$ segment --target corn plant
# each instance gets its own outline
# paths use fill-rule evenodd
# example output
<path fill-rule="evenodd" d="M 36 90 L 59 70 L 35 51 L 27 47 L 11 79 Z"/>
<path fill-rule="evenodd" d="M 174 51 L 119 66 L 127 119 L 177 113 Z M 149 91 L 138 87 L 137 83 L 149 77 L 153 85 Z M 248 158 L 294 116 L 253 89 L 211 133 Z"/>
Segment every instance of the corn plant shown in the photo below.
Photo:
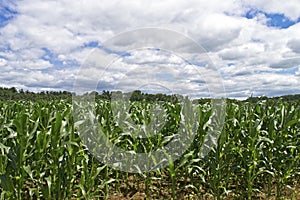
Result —
<path fill-rule="evenodd" d="M 216 114 L 213 110 L 213 105 L 209 102 L 203 102 L 195 107 L 185 107 L 178 102 L 129 101 L 122 104 L 113 102 L 108 99 L 96 99 L 93 112 L 87 116 L 79 114 L 77 121 L 74 117 L 74 107 L 69 101 L 63 100 L 39 101 L 0 101 L 0 199 L 127 199 L 136 197 L 151 199 L 262 199 L 300 199 L 300 101 L 286 101 L 279 99 L 266 99 L 255 102 L 227 101 L 226 116 L 223 130 L 220 130 L 220 137 L 211 141 L 217 144 L 203 157 L 203 147 L 209 130 L 213 130 L 212 116 Z M 132 173 L 120 170 L 99 160 L 95 152 L 105 155 L 106 152 L 101 152 L 101 146 L 95 142 L 105 136 L 110 143 L 125 151 L 133 154 L 154 152 L 165 147 L 170 143 L 175 141 L 181 135 L 180 128 L 183 123 L 187 124 L 185 134 L 196 130 L 196 134 L 189 146 L 177 160 L 170 157 L 166 160 L 151 160 L 154 164 L 167 163 L 162 167 L 158 167 L 146 172 L 136 166 L 131 166 L 141 173 Z M 84 125 L 82 119 L 94 120 L 86 123 L 98 122 L 93 127 L 92 137 L 82 135 L 77 126 Z M 183 112 L 197 113 L 194 117 L 197 121 L 197 126 L 191 126 L 189 119 L 184 118 Z M 183 141 L 177 141 L 179 148 Z M 117 111 L 123 109 L 127 111 L 122 113 Z M 132 161 L 126 160 L 129 167 Z M 125 125 L 133 128 L 125 129 Z"/>

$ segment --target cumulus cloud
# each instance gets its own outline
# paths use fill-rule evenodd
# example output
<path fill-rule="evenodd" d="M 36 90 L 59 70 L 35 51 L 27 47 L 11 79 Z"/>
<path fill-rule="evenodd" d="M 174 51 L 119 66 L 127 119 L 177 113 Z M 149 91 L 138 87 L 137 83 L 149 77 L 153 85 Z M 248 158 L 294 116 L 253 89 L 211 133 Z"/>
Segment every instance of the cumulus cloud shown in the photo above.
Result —
<path fill-rule="evenodd" d="M 300 57 L 296 57 L 298 58 L 290 58 L 284 59 L 278 62 L 271 65 L 272 68 L 291 68 L 300 66 Z"/>
<path fill-rule="evenodd" d="M 95 52 L 96 54 L 91 56 L 91 59 L 84 65 L 82 67 L 78 77 L 76 91 L 82 92 L 83 86 L 86 86 L 85 91 L 102 90 L 108 88 L 119 91 L 129 92 L 137 89 L 157 93 L 157 91 L 151 91 L 151 87 L 158 88 L 165 88 L 169 93 L 176 94 L 188 95 L 193 98 L 200 97 L 199 94 L 204 95 L 207 97 L 214 97 L 217 95 L 222 95 L 219 90 L 222 85 L 218 76 L 217 72 L 203 66 L 192 65 L 181 57 L 177 56 L 172 52 L 171 52 L 149 48 L 132 52 L 131 54 L 125 57 L 117 57 L 113 62 L 106 66 L 105 62 L 100 54 L 102 52 Z"/>
<path fill-rule="evenodd" d="M 1 58 L 0 59 L 0 66 L 4 66 L 8 63 L 7 62 L 5 59 Z"/>
<path fill-rule="evenodd" d="M 295 74 L 298 76 L 300 76 L 300 67 L 298 67 L 298 70 Z"/>
<path fill-rule="evenodd" d="M 90 0 L 84 1 L 60 0 L 27 0 L 12 3 L 8 1 L 1 2 L 1 12 L 5 10 L 5 20 L 0 23 L 0 80 L 1 86 L 16 86 L 34 90 L 51 89 L 72 90 L 73 84 L 76 79 L 90 87 L 95 83 L 89 79 L 101 79 L 103 88 L 114 89 L 115 81 L 124 79 L 124 86 L 131 88 L 137 88 L 151 76 L 162 84 L 177 86 L 177 92 L 197 93 L 204 96 L 208 93 L 208 85 L 204 86 L 209 81 L 212 86 L 215 79 L 216 69 L 222 76 L 228 97 L 246 97 L 252 93 L 259 95 L 281 95 L 293 91 L 298 91 L 299 81 L 299 70 L 280 74 L 280 70 L 299 67 L 300 47 L 300 23 L 298 23 L 300 15 L 300 5 L 297 0 L 290 0 L 284 3 L 274 0 L 255 0 L 251 1 L 231 0 L 225 1 L 213 0 L 209 1 L 199 0 L 179 1 L 175 3 L 171 0 L 161 1 L 142 1 L 138 0 L 126 1 L 115 0 L 105 1 Z M 118 66 L 113 67 L 113 71 L 109 76 L 101 76 L 106 69 L 87 67 L 87 62 L 90 58 L 92 49 L 97 46 L 105 50 L 107 54 L 112 54 L 119 57 Z M 164 28 L 180 33 L 191 38 L 203 48 L 200 54 L 197 45 L 193 46 L 169 33 L 155 38 L 151 31 L 135 37 L 130 36 L 125 39 L 122 33 L 146 27 Z M 281 14 L 295 23 L 287 28 L 272 27 L 268 23 L 271 19 L 265 14 Z M 150 40 L 143 43 L 165 48 L 165 50 L 176 49 L 177 51 L 167 52 L 141 49 L 136 51 L 135 47 L 140 47 L 145 38 L 175 41 L 171 44 L 160 44 Z M 215 67 L 211 71 L 203 66 L 208 55 Z M 107 40 L 121 34 L 123 37 L 116 44 L 108 44 Z M 80 65 L 85 66 L 84 73 L 87 77 L 77 75 Z M 189 68 L 183 63 L 188 61 L 194 67 Z M 193 74 L 195 68 L 199 70 L 200 76 Z M 251 18 L 245 16 L 250 12 L 255 12 Z M 125 53 L 126 57 L 120 57 L 120 53 Z M 114 51 L 114 45 L 121 51 Z M 290 81 L 282 81 L 288 78 Z M 128 48 L 133 51 L 127 52 Z"/>
<path fill-rule="evenodd" d="M 287 46 L 290 48 L 292 48 L 290 49 L 296 53 L 300 53 L 300 39 L 292 39 L 288 41 Z"/>

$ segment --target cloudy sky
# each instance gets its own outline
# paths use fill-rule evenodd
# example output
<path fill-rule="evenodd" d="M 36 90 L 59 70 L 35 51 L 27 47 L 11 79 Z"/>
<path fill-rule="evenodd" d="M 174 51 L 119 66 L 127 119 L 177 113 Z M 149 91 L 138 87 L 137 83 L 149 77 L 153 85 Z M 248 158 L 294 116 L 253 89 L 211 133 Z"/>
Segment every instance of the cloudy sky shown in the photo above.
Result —
<path fill-rule="evenodd" d="M 212 90 L 218 91 L 220 84 L 224 87 L 227 97 L 236 98 L 245 98 L 251 96 L 273 96 L 300 93 L 300 0 L 253 0 L 249 1 L 235 0 L 221 0 L 151 1 L 132 0 L 128 1 L 114 0 L 77 0 L 26 0 L 20 1 L 0 0 L 0 87 L 14 87 L 26 89 L 33 91 L 54 90 L 63 90 L 74 91 L 74 83 L 77 79 L 83 87 L 96 87 L 100 90 L 107 89 L 120 89 L 124 90 L 139 89 L 178 92 L 184 91 L 188 94 L 208 97 Z M 202 48 L 203 52 L 196 51 L 193 45 L 180 42 L 179 37 L 168 37 L 173 31 L 192 40 Z M 95 48 L 107 54 L 103 59 L 114 58 L 109 67 L 103 66 L 102 56 L 97 56 Z M 155 28 L 162 36 L 157 37 L 144 31 L 136 32 L 141 34 L 129 36 L 137 30 L 149 30 L 143 28 Z M 118 37 L 118 48 L 113 49 L 110 42 Z M 161 43 L 164 39 L 169 42 L 174 41 L 170 46 Z M 91 67 L 90 63 L 96 56 L 97 64 Z M 147 40 L 144 46 L 139 45 L 142 40 Z M 149 38 L 162 41 L 149 42 Z M 178 49 L 186 49 L 185 53 Z M 166 30 L 165 34 L 160 30 Z"/>

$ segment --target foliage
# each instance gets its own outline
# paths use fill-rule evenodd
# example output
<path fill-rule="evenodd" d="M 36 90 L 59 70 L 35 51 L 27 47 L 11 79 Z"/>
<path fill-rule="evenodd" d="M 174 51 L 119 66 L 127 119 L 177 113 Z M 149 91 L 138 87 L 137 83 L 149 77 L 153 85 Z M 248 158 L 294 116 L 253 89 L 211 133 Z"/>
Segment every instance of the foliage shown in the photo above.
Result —
<path fill-rule="evenodd" d="M 273 197 L 278 198 L 295 199 L 299 198 L 300 162 L 300 101 L 271 100 L 267 99 L 250 102 L 233 101 L 227 104 L 226 119 L 222 133 L 218 141 L 218 145 L 204 158 L 199 156 L 200 147 L 207 131 L 210 127 L 209 118 L 212 113 L 210 102 L 204 102 L 199 105 L 200 118 L 198 132 L 188 151 L 178 161 L 172 162 L 165 168 L 142 174 L 132 174 L 115 170 L 99 162 L 87 149 L 80 139 L 78 132 L 74 127 L 74 119 L 72 113 L 72 105 L 66 100 L 36 101 L 0 101 L 0 199 L 105 199 L 115 196 L 119 198 L 130 198 L 137 194 L 143 195 L 148 198 L 181 199 L 185 198 L 198 199 L 204 198 L 227 199 L 265 199 Z M 176 130 L 176 125 L 180 119 L 178 103 L 165 102 L 165 108 L 169 114 L 168 122 L 157 136 L 140 140 L 131 135 L 123 135 L 112 117 L 110 101 L 99 98 L 97 101 L 96 114 L 101 126 L 109 134 L 111 142 L 117 142 L 120 147 L 138 152 L 154 150 L 153 145 L 162 146 Z M 130 113 L 133 121 L 137 124 L 147 123 L 147 108 L 156 103 L 143 101 L 137 102 L 133 101 Z"/>

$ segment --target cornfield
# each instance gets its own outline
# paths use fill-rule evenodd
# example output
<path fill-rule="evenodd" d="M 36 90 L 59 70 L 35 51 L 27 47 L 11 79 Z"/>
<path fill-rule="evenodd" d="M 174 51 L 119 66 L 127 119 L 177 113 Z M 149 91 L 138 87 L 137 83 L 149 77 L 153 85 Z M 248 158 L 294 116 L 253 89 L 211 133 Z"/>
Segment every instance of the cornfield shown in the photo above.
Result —
<path fill-rule="evenodd" d="M 63 100 L 51 101 L 0 101 L 0 199 L 175 199 L 300 199 L 300 101 L 262 100 L 255 103 L 236 101 L 227 101 L 226 116 L 223 129 L 216 146 L 204 157 L 199 156 L 199 151 L 209 127 L 209 119 L 212 114 L 212 107 L 210 102 L 199 104 L 199 122 L 196 136 L 186 152 L 177 160 L 168 163 L 166 167 L 143 173 L 134 173 L 119 171 L 99 161 L 89 150 L 80 136 L 76 127 L 71 103 Z M 176 103 L 165 102 L 164 107 L 167 113 L 166 122 L 160 132 L 154 137 L 140 139 L 136 138 L 133 132 L 123 133 L 114 119 L 111 110 L 111 102 L 107 100 L 98 100 L 95 109 L 95 116 L 103 133 L 108 135 L 110 141 L 126 151 L 140 152 L 153 151 L 165 145 L 176 131 L 180 120 L 180 105 Z M 147 111 L 157 103 L 132 102 L 131 109 L 128 113 L 135 124 L 149 123 Z"/>

